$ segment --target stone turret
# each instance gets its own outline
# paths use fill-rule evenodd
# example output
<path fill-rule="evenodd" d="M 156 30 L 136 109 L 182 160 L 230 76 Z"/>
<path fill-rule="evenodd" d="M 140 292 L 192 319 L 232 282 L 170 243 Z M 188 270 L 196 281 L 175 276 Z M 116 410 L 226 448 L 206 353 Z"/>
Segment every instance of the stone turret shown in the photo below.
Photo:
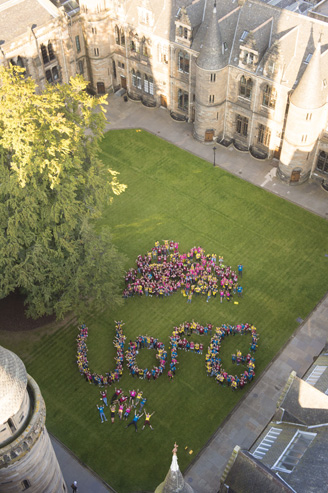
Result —
<path fill-rule="evenodd" d="M 0 492 L 12 493 L 27 490 L 32 493 L 57 493 L 66 492 L 67 488 L 45 426 L 46 409 L 45 404 L 37 384 L 27 373 L 23 362 L 13 353 L 0 346 Z"/>
<path fill-rule="evenodd" d="M 278 171 L 278 175 L 283 181 L 287 181 L 291 184 L 301 183 L 307 180 L 310 174 L 311 166 L 313 162 L 316 144 L 325 123 L 325 115 L 327 95 L 327 83 L 323 78 L 321 71 L 321 45 L 319 41 L 310 61 L 297 86 L 290 98 L 284 139 Z"/>
<path fill-rule="evenodd" d="M 172 462 L 168 473 L 163 483 L 162 483 L 156 488 L 155 493 L 193 493 L 192 487 L 186 483 L 181 472 L 179 468 L 177 457 L 177 452 L 178 446 L 176 442 L 172 451 Z"/>
<path fill-rule="evenodd" d="M 214 1 L 214 6 L 209 14 L 208 26 L 200 52 L 196 64 L 196 76 L 194 136 L 199 140 L 204 141 L 212 141 L 214 137 L 221 137 L 223 134 L 224 110 L 226 97 L 227 77 L 227 61 L 217 16 L 216 5 Z"/>

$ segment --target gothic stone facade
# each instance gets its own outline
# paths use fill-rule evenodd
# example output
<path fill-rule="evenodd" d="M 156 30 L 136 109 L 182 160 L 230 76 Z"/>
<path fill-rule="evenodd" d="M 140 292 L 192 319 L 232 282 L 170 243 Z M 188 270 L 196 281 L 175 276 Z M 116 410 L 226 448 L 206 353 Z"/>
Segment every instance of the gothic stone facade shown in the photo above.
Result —
<path fill-rule="evenodd" d="M 3 39 L 0 47 L 3 64 L 16 63 L 25 66 L 28 74 L 35 78 L 41 90 L 46 83 L 67 82 L 72 75 L 81 74 L 90 82 L 90 90 L 102 94 L 124 88 L 132 101 L 141 101 L 148 106 L 162 106 L 169 110 L 173 118 L 194 122 L 194 137 L 205 142 L 221 141 L 232 142 L 239 150 L 248 151 L 258 158 L 274 157 L 279 160 L 279 177 L 290 183 L 300 183 L 310 176 L 328 177 L 327 91 L 328 69 L 328 0 L 319 3 L 314 0 L 294 3 L 290 0 L 269 3 L 259 0 L 87 0 L 65 2 L 58 0 L 21 0 L 15 3 L 4 0 L 0 7 L 0 26 Z M 315 90 L 317 97 L 307 97 Z M 293 94 L 298 89 L 299 95 L 293 99 Z"/>

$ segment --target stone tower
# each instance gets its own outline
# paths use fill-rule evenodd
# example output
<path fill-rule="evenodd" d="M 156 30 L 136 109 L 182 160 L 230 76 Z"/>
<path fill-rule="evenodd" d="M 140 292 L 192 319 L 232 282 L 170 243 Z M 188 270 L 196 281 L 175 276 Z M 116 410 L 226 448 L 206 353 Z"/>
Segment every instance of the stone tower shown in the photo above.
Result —
<path fill-rule="evenodd" d="M 326 117 L 327 82 L 323 77 L 321 71 L 321 45 L 319 41 L 310 61 L 297 86 L 290 98 L 284 138 L 278 171 L 278 175 L 282 180 L 287 181 L 292 184 L 301 183 L 308 179 L 310 174 L 316 148 L 316 143 L 325 125 Z"/>
<path fill-rule="evenodd" d="M 209 14 L 208 25 L 204 39 L 196 64 L 195 114 L 194 131 L 195 138 L 202 141 L 212 141 L 214 137 L 222 137 L 224 130 L 224 116 L 226 96 L 228 71 L 224 45 L 222 40 L 217 16 L 216 5 L 215 1 L 213 9 Z"/>
<path fill-rule="evenodd" d="M 175 443 L 172 453 L 173 453 L 171 466 L 164 481 L 156 488 L 155 493 L 193 493 L 193 489 L 190 485 L 186 483 L 180 470 L 177 459 L 177 451 L 178 445 Z"/>
<path fill-rule="evenodd" d="M 27 374 L 24 364 L 17 355 L 0 346 L 0 493 L 16 493 L 27 490 L 32 493 L 57 493 L 66 492 L 67 488 L 45 426 L 46 408 L 39 387 L 33 379 Z"/>

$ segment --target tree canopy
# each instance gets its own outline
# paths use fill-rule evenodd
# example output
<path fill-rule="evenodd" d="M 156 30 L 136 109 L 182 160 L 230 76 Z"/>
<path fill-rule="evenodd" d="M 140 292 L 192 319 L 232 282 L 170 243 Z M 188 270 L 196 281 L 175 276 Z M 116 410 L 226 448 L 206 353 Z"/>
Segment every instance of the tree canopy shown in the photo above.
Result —
<path fill-rule="evenodd" d="M 45 91 L 39 93 L 34 81 L 26 77 L 23 69 L 16 67 L 6 68 L 0 67 L 0 299 L 19 288 L 26 296 L 27 314 L 35 318 L 47 314 L 54 314 L 60 319 L 69 310 L 78 311 L 92 304 L 96 307 L 110 306 L 120 301 L 119 290 L 124 260 L 112 243 L 109 230 L 95 227 L 97 220 L 114 195 L 122 192 L 126 187 L 119 183 L 116 172 L 99 160 L 99 145 L 105 125 L 104 109 L 105 99 L 92 97 L 86 93 L 87 82 L 80 76 L 71 79 L 68 85 L 47 85 Z"/>

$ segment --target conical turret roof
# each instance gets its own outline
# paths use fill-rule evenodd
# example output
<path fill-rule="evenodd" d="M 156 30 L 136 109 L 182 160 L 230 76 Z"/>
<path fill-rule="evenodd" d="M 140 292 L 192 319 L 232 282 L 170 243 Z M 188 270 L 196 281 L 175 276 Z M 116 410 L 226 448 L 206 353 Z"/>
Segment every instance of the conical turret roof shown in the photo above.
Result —
<path fill-rule="evenodd" d="M 178 446 L 175 444 L 173 451 L 172 462 L 168 473 L 163 483 L 162 483 L 156 488 L 155 493 L 193 493 L 193 489 L 190 485 L 186 483 L 180 470 L 177 459 L 177 454 L 176 456 Z"/>
<path fill-rule="evenodd" d="M 322 107 L 326 102 L 327 92 L 324 86 L 321 71 L 321 44 L 319 41 L 308 65 L 291 97 L 291 102 L 297 107 L 310 110 Z"/>
<path fill-rule="evenodd" d="M 224 67 L 225 64 L 222 52 L 222 40 L 219 26 L 217 18 L 216 6 L 216 2 L 215 0 L 213 11 L 211 15 L 210 20 L 205 36 L 203 44 L 201 48 L 200 53 L 197 60 L 197 66 L 203 69 L 208 70 L 218 70 Z"/>
<path fill-rule="evenodd" d="M 22 403 L 27 385 L 27 373 L 24 364 L 18 356 L 12 352 L 0 346 L 0 424 L 4 423 L 11 417 L 17 413 Z"/>

